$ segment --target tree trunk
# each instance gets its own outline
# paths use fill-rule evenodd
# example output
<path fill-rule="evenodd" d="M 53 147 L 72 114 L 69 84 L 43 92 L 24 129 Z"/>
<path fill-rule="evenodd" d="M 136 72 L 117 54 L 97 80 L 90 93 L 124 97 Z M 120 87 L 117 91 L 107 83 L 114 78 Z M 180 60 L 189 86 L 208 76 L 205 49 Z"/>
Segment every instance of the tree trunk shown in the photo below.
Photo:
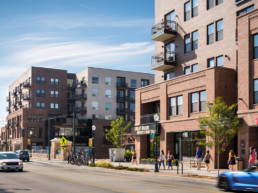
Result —
<path fill-rule="evenodd" d="M 219 167 L 220 169 L 219 164 L 219 146 L 218 144 L 217 157 L 217 161 L 218 173 L 218 177 L 219 175 Z"/>

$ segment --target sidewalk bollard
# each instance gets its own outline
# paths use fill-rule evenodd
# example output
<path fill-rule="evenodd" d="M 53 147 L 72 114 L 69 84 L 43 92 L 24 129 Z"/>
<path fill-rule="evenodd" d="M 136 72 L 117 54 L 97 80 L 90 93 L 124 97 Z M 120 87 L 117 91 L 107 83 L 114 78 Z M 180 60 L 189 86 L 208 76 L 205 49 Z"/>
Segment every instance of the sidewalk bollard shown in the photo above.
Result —
<path fill-rule="evenodd" d="M 179 163 L 177 161 L 177 176 L 179 173 Z"/>
<path fill-rule="evenodd" d="M 184 162 L 180 161 L 181 165 L 182 172 L 181 172 L 183 176 L 183 163 Z"/>

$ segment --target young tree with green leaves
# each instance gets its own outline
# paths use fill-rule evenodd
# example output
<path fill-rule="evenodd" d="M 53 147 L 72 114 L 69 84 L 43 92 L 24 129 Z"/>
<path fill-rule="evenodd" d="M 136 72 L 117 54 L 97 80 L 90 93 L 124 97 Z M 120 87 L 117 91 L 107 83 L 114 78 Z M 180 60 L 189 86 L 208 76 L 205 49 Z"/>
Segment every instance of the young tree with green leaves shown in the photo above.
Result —
<path fill-rule="evenodd" d="M 206 104 L 208 108 L 209 112 L 209 116 L 207 116 L 199 117 L 198 122 L 199 120 L 199 126 L 201 130 L 201 132 L 205 134 L 206 136 L 210 137 L 211 140 L 207 142 L 201 142 L 205 145 L 210 147 L 214 146 L 215 150 L 217 154 L 217 159 L 218 173 L 219 175 L 219 155 L 223 152 L 225 152 L 227 146 L 231 143 L 233 139 L 237 134 L 241 126 L 241 121 L 239 117 L 235 114 L 237 104 L 232 104 L 234 105 L 229 106 L 225 103 L 221 97 L 217 97 L 213 102 L 214 103 L 207 102 Z"/>
<path fill-rule="evenodd" d="M 125 144 L 127 140 L 126 135 L 125 136 L 127 128 L 131 125 L 131 123 L 130 121 L 127 125 L 125 122 L 123 117 L 118 117 L 117 119 L 111 122 L 111 126 L 112 128 L 106 132 L 105 137 L 107 140 L 109 142 L 118 149 L 119 153 L 120 151 L 120 149 L 125 147 Z M 120 164 L 120 159 L 119 161 L 119 166 Z"/>

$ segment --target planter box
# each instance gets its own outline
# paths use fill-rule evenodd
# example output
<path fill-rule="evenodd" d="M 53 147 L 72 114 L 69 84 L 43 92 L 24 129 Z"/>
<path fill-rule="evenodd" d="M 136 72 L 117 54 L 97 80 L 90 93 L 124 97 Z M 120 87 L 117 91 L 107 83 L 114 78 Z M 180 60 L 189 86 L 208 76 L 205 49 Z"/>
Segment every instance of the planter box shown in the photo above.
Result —
<path fill-rule="evenodd" d="M 120 149 L 116 148 L 109 148 L 109 157 L 110 161 L 114 162 L 123 161 L 124 161 L 125 149 L 123 148 Z"/>

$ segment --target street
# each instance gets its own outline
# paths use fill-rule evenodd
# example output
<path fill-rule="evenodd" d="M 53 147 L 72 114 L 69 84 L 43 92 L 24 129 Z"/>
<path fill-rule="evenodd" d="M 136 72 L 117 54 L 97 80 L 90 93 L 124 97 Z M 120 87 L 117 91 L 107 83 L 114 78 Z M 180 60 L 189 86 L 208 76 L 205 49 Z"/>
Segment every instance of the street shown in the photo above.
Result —
<path fill-rule="evenodd" d="M 129 193 L 144 192 L 176 192 L 180 193 L 191 192 L 205 192 L 214 193 L 219 191 L 215 186 L 214 182 L 198 179 L 192 179 L 173 176 L 168 176 L 156 175 L 148 173 L 128 172 L 111 170 L 99 168 L 91 168 L 83 166 L 78 166 L 62 163 L 42 162 L 32 161 L 28 163 L 24 162 L 24 172 L 21 173 L 17 172 L 0 172 L 0 192 L 9 193 L 20 192 L 18 193 L 28 192 L 43 193 L 47 192 L 52 193 L 60 193 L 67 192 L 71 193 L 88 192 L 125 192 Z"/>

